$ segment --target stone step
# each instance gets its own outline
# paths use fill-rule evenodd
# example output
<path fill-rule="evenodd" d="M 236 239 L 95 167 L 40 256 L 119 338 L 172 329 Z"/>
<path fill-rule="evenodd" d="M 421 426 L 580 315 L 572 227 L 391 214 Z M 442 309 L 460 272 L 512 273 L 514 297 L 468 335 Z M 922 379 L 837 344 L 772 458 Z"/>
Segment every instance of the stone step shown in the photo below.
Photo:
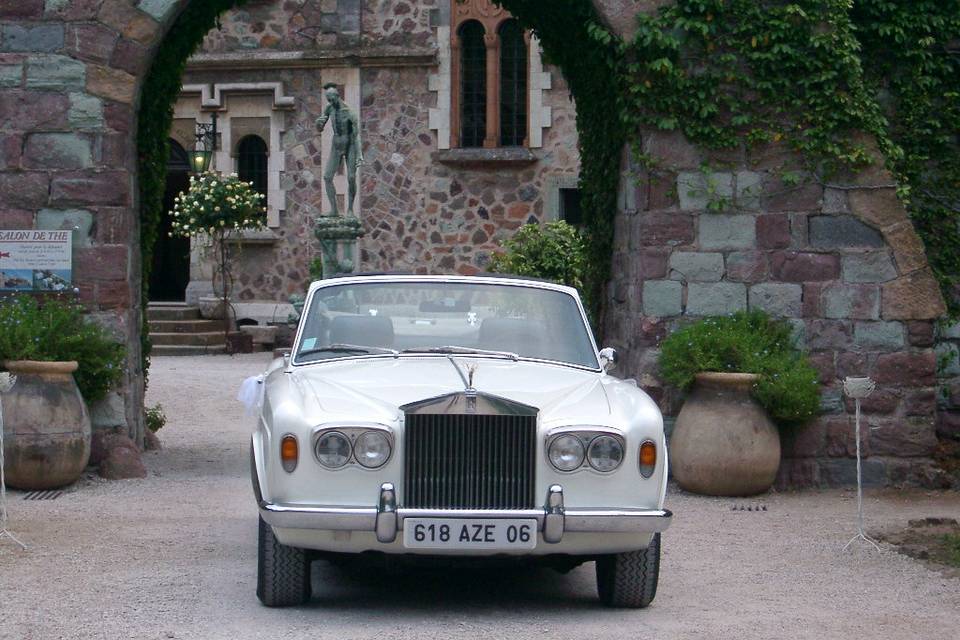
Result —
<path fill-rule="evenodd" d="M 158 346 L 223 346 L 225 343 L 224 334 L 221 330 L 212 332 L 172 333 L 155 333 L 151 332 L 150 339 L 152 344 Z"/>
<path fill-rule="evenodd" d="M 157 345 L 152 348 L 151 357 L 158 356 L 186 356 L 207 355 L 226 354 L 226 346 L 222 344 L 214 346 L 203 346 Z"/>
<path fill-rule="evenodd" d="M 150 321 L 197 320 L 201 319 L 198 307 L 191 307 L 175 305 L 163 305 L 149 304 L 147 310 L 147 316 Z"/>
<path fill-rule="evenodd" d="M 223 325 L 221 321 L 213 320 L 156 320 L 149 323 L 151 333 L 186 333 L 223 331 Z"/>

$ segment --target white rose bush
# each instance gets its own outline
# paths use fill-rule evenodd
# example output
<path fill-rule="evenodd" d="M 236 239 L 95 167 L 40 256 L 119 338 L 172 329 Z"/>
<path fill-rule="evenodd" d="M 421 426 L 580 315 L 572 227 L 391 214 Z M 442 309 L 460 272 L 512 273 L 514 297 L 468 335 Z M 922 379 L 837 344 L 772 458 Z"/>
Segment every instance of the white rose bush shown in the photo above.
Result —
<path fill-rule="evenodd" d="M 202 239 L 212 251 L 216 261 L 216 269 L 214 275 L 214 288 L 223 301 L 225 338 L 230 326 L 227 310 L 231 309 L 229 299 L 232 286 L 231 265 L 233 258 L 230 243 L 232 237 L 242 231 L 263 229 L 266 222 L 266 212 L 263 202 L 264 196 L 254 190 L 252 182 L 244 182 L 234 174 L 224 176 L 211 172 L 197 176 L 190 176 L 190 188 L 176 197 L 172 216 L 172 235 Z"/>
<path fill-rule="evenodd" d="M 222 176 L 212 173 L 205 173 L 198 177 L 190 176 L 190 188 L 175 198 L 175 205 L 171 214 L 173 218 L 171 234 L 190 237 L 206 234 L 213 236 L 219 233 L 261 228 L 265 226 L 265 209 L 262 202 L 263 195 L 253 190 L 252 183 L 242 181 L 234 175 Z"/>

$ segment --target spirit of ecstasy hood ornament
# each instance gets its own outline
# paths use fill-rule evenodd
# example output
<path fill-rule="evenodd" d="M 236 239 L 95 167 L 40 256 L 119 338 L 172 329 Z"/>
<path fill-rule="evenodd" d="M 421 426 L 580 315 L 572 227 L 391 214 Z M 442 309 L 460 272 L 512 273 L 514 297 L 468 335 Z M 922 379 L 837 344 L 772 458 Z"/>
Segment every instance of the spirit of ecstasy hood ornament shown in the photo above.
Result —
<path fill-rule="evenodd" d="M 468 378 L 466 392 L 470 393 L 471 392 L 475 393 L 476 391 L 474 384 L 474 376 L 478 368 L 478 364 L 471 364 L 467 365 Z"/>
<path fill-rule="evenodd" d="M 468 396 L 477 396 L 477 390 L 474 386 L 474 377 L 479 365 L 474 363 L 466 364 L 466 375 L 464 372 L 462 364 L 455 359 L 449 354 L 448 359 L 460 376 L 465 388 L 464 393 Z"/>

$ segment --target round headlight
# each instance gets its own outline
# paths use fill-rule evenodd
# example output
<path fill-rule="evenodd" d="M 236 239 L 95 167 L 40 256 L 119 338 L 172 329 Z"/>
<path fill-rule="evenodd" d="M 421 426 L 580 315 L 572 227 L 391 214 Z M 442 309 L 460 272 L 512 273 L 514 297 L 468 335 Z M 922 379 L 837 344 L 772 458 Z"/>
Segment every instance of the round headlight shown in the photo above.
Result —
<path fill-rule="evenodd" d="M 548 456 L 554 467 L 561 471 L 573 471 L 582 465 L 585 453 L 583 444 L 579 438 L 573 435 L 561 435 L 553 440 L 550 445 L 548 452 Z"/>
<path fill-rule="evenodd" d="M 351 453 L 351 445 L 349 439 L 344 435 L 338 432 L 329 432 L 322 435 L 317 441 L 315 447 L 315 453 L 318 460 L 323 466 L 330 468 L 339 468 L 344 466 L 349 460 Z"/>
<path fill-rule="evenodd" d="M 610 436 L 602 435 L 593 439 L 588 449 L 587 456 L 588 461 L 591 467 L 598 471 L 605 472 L 613 471 L 621 464 L 624 454 L 623 447 L 617 439 Z"/>
<path fill-rule="evenodd" d="M 369 431 L 364 433 L 357 439 L 354 447 L 354 451 L 357 461 L 364 467 L 373 469 L 383 466 L 389 458 L 391 453 L 391 448 L 389 440 L 386 434 L 376 431 Z"/>

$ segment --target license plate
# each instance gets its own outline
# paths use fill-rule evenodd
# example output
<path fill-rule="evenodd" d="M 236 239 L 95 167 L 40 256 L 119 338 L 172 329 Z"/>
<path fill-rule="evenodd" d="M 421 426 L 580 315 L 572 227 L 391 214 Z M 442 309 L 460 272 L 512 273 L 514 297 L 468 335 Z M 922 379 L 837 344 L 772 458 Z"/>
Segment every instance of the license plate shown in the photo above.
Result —
<path fill-rule="evenodd" d="M 440 518 L 406 518 L 404 522 L 404 546 L 408 548 L 433 549 L 465 549 L 488 550 L 535 549 L 537 534 L 537 521 L 533 519 L 462 519 Z"/>

